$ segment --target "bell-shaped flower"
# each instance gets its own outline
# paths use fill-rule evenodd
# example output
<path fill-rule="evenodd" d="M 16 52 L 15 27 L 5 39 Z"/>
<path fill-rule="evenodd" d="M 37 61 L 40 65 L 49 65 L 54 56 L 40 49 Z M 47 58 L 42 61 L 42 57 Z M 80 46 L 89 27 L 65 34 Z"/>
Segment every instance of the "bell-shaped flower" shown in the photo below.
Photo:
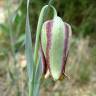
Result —
<path fill-rule="evenodd" d="M 41 50 L 42 56 L 43 70 L 45 74 L 46 74 L 49 69 L 49 71 L 54 80 L 56 80 L 60 79 L 61 76 L 64 75 L 66 62 L 67 62 L 68 55 L 70 42 L 71 32 L 72 34 L 70 25 L 64 22 L 63 22 L 61 18 L 57 16 L 56 16 L 51 20 L 49 20 L 45 22 L 44 23 L 42 27 L 41 38 Z"/>

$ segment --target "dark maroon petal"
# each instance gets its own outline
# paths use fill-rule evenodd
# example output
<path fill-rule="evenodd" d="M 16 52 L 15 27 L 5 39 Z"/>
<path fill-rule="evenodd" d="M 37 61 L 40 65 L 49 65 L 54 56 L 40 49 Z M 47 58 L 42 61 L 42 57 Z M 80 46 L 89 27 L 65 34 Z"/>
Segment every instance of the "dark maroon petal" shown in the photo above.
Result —
<path fill-rule="evenodd" d="M 65 72 L 65 68 L 68 56 L 68 46 L 69 40 L 68 42 L 69 38 L 69 28 L 67 24 L 65 24 L 65 28 L 64 32 L 65 34 L 64 45 L 63 56 L 62 61 L 63 59 L 62 64 L 62 69 L 61 73 Z"/>
<path fill-rule="evenodd" d="M 49 51 L 51 47 L 51 39 L 52 31 L 53 21 L 51 20 L 47 22 L 46 26 L 46 30 L 47 40 L 46 53 L 46 59 L 48 66 L 49 70 L 50 68 L 50 60 Z"/>
<path fill-rule="evenodd" d="M 43 73 L 46 74 L 48 67 L 47 62 L 46 64 L 46 59 L 44 53 L 42 49 L 42 44 L 41 46 L 41 56 L 43 68 Z"/>

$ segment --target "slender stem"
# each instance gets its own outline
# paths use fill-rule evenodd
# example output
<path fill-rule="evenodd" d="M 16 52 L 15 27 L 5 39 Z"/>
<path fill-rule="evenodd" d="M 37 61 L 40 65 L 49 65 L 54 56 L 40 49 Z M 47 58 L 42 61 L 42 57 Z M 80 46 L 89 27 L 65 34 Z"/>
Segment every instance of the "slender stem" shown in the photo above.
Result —
<path fill-rule="evenodd" d="M 50 0 L 48 4 L 49 5 L 51 5 L 53 1 L 54 0 Z"/>

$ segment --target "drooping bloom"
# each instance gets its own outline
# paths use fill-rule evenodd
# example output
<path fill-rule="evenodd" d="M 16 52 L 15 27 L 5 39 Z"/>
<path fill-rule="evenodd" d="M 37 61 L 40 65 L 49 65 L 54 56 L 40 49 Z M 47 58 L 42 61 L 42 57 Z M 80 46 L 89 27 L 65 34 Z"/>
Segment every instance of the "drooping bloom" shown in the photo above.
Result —
<path fill-rule="evenodd" d="M 62 76 L 65 71 L 65 67 L 68 55 L 70 42 L 71 33 L 71 29 L 70 25 L 64 22 L 63 22 L 61 18 L 57 16 L 55 16 L 54 19 L 46 21 L 43 25 L 42 27 L 41 38 L 41 46 L 42 60 L 44 73 L 47 74 L 45 73 L 49 70 L 50 73 L 54 80 L 58 80 L 60 77 L 61 76 Z"/>

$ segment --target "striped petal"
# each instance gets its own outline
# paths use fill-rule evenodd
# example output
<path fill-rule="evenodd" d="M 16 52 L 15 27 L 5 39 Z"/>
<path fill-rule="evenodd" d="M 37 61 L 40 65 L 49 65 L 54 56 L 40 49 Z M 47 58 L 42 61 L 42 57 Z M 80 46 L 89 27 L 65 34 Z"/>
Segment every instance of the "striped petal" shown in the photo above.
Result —
<path fill-rule="evenodd" d="M 50 61 L 49 63 L 50 59 L 49 52 L 51 44 L 51 33 L 53 21 L 51 20 L 48 21 L 43 24 L 41 35 L 41 46 L 42 46 L 41 50 L 42 48 L 41 53 L 43 53 L 43 57 L 42 60 L 45 61 L 46 61 L 46 65 L 43 61 L 43 64 L 45 72 L 46 73 L 49 68 L 49 65 Z M 47 69 L 46 67 L 47 64 Z M 46 60 L 44 60 L 44 59 L 45 59 Z"/>
<path fill-rule="evenodd" d="M 54 80 L 58 80 L 62 74 L 65 70 L 65 66 L 67 59 L 69 49 L 69 45 L 71 33 L 71 29 L 70 25 L 67 25 L 69 24 L 63 22 L 61 18 L 56 16 L 53 20 L 50 20 L 44 23 L 42 29 L 41 35 L 41 39 L 42 51 L 44 52 L 45 60 L 46 58 L 46 63 Z"/>

